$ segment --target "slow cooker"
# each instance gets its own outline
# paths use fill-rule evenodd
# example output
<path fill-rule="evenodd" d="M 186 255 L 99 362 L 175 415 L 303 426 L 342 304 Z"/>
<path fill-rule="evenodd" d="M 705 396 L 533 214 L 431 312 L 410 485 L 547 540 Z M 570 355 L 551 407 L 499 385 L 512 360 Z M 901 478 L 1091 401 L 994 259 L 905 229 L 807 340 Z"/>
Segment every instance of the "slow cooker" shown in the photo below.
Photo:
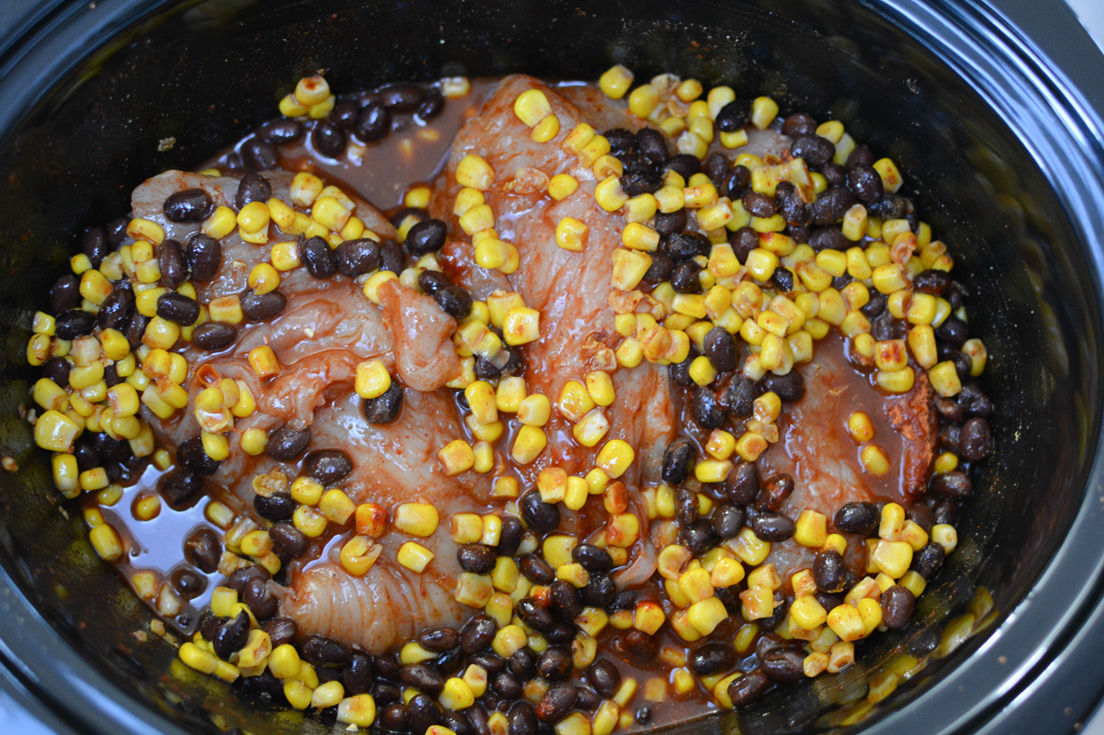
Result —
<path fill-rule="evenodd" d="M 1071 732 L 1104 694 L 1104 453 L 1100 430 L 1104 390 L 1104 67 L 1100 54 L 1063 4 L 1025 0 L 883 0 L 624 2 L 401 0 L 393 3 L 226 0 L 172 2 L 82 1 L 45 5 L 0 45 L 0 354 L 0 447 L 6 460 L 0 482 L 0 663 L 30 706 L 61 728 L 94 733 L 328 732 L 331 728 L 297 714 L 254 706 L 221 683 L 181 667 L 170 644 L 148 633 L 150 614 L 91 549 L 78 512 L 52 489 L 49 465 L 20 416 L 33 375 L 23 359 L 32 314 L 77 245 L 76 232 L 125 213 L 131 188 L 165 168 L 189 168 L 268 117 L 299 77 L 324 70 L 334 89 L 349 91 L 393 80 L 526 72 L 552 78 L 594 78 L 613 63 L 627 64 L 641 79 L 663 70 L 734 86 L 741 95 L 770 94 L 786 108 L 842 120 L 858 138 L 902 163 L 909 194 L 953 249 L 972 300 L 972 328 L 990 349 L 987 388 L 995 401 L 994 452 L 978 479 L 956 552 L 925 595 L 910 629 L 865 644 L 859 663 L 837 675 L 778 691 L 744 711 L 713 714 L 670 728 L 681 733 L 807 731 L 965 733 Z M 866 699 L 868 683 L 933 636 L 940 637 L 924 668 L 877 704 Z"/>

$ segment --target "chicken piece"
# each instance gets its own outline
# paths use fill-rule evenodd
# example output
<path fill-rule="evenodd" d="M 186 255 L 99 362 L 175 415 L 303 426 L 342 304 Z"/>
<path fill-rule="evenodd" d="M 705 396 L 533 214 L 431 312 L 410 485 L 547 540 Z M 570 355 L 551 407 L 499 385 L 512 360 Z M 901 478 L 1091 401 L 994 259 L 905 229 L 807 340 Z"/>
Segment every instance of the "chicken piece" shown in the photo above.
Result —
<path fill-rule="evenodd" d="M 381 285 L 380 292 L 383 318 L 394 338 L 395 367 L 403 382 L 418 391 L 432 391 L 457 375 L 460 369 L 460 363 L 451 339 L 456 327 L 455 321 L 441 310 L 434 300 L 394 281 Z"/>
<path fill-rule="evenodd" d="M 899 396 L 884 396 L 850 366 L 841 348 L 842 338 L 834 334 L 818 343 L 813 362 L 800 368 L 806 383 L 805 397 L 800 402 L 785 405 L 781 422 L 782 438 L 759 459 L 760 473 L 764 480 L 777 473 L 787 473 L 794 479 L 794 491 L 780 510 L 795 521 L 804 509 L 818 511 L 830 519 L 841 506 L 850 502 L 889 500 L 902 503 L 911 501 L 922 489 L 930 469 L 937 435 L 935 417 L 931 407 L 932 389 L 921 371 L 912 392 Z M 860 447 L 848 436 L 847 421 L 853 411 L 866 411 L 875 426 L 874 442 L 887 451 L 893 470 L 880 478 L 865 471 L 859 457 Z M 773 545 L 770 558 L 785 581 L 796 570 L 811 566 L 815 552 L 791 540 Z"/>
<path fill-rule="evenodd" d="M 610 255 L 620 244 L 621 215 L 604 212 L 594 200 L 595 175 L 559 144 L 576 125 L 587 122 L 596 128 L 640 126 L 627 112 L 625 103 L 579 87 L 551 88 L 528 76 L 514 76 L 505 78 L 477 115 L 468 121 L 458 135 L 446 169 L 438 181 L 433 211 L 447 217 L 459 186 L 455 179 L 456 166 L 471 152 L 484 158 L 495 171 L 495 184 L 483 194 L 495 215 L 496 233 L 519 250 L 520 268 L 505 279 L 529 307 L 539 310 L 541 338 L 523 348 L 527 363 L 526 377 L 530 393 L 541 392 L 555 404 L 567 380 L 582 380 L 587 372 L 601 369 L 611 373 L 617 398 L 612 406 L 602 410 L 611 425 L 608 435 L 592 450 L 565 439 L 572 426 L 556 414 L 545 431 L 559 438 L 537 460 L 522 470 L 523 479 L 533 481 L 540 470 L 555 465 L 572 474 L 583 474 L 593 467 L 595 454 L 605 441 L 619 437 L 635 448 L 639 461 L 622 480 L 636 488 L 644 480 L 657 480 L 663 449 L 674 436 L 677 410 L 664 368 L 646 362 L 630 371 L 618 368 L 612 349 L 619 340 L 608 298 L 612 291 Z M 534 143 L 528 127 L 513 113 L 514 99 L 531 88 L 542 90 L 560 121 L 560 135 L 550 143 Z M 563 217 L 572 217 L 589 225 L 584 253 L 561 249 L 555 242 L 555 227 Z M 544 187 L 533 187 L 532 180 L 545 180 L 559 173 L 569 173 L 581 183 L 577 191 L 559 203 L 549 198 Z M 454 267 L 452 275 L 466 285 L 473 280 L 473 268 Z"/>

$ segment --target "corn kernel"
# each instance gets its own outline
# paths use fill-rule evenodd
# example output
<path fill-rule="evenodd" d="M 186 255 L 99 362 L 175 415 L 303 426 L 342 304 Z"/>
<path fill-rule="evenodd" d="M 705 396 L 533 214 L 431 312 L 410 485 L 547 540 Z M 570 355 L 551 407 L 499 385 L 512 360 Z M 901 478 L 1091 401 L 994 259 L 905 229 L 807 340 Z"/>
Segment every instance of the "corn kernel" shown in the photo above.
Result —
<path fill-rule="evenodd" d="M 555 239 L 558 246 L 563 249 L 574 252 L 583 252 L 586 243 L 588 231 L 588 226 L 576 219 L 569 217 L 564 217 L 557 224 L 555 232 Z"/>
<path fill-rule="evenodd" d="M 456 172 L 456 180 L 462 186 L 483 192 L 489 189 L 495 181 L 495 172 L 488 162 L 480 156 L 468 153 L 458 164 Z"/>
<path fill-rule="evenodd" d="M 599 80 L 599 87 L 604 94 L 612 99 L 620 99 L 624 96 L 631 86 L 634 77 L 632 72 L 622 65 L 615 65 L 602 74 Z"/>
<path fill-rule="evenodd" d="M 401 565 L 417 573 L 422 573 L 435 556 L 432 551 L 415 542 L 410 541 L 403 544 L 398 551 L 396 558 Z"/>
<path fill-rule="evenodd" d="M 469 444 L 460 438 L 447 443 L 438 453 L 437 457 L 444 469 L 447 476 L 454 476 L 472 468 L 475 461 L 474 452 Z"/>
<path fill-rule="evenodd" d="M 539 456 L 547 444 L 547 437 L 543 429 L 535 426 L 522 425 L 517 434 L 511 452 L 511 459 L 520 464 L 529 464 Z"/>
<path fill-rule="evenodd" d="M 437 510 L 433 505 L 426 503 L 403 503 L 396 508 L 393 520 L 395 528 L 409 534 L 422 537 L 428 537 L 436 531 L 439 523 L 439 516 Z"/>

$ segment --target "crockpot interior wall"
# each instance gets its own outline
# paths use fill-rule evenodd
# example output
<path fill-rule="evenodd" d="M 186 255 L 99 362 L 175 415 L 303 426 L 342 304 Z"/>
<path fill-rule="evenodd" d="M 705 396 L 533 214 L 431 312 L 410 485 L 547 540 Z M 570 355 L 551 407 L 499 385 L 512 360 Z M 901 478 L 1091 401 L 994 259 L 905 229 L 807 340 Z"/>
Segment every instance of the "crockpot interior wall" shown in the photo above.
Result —
<path fill-rule="evenodd" d="M 0 440 L 21 468 L 5 478 L 0 512 L 3 565 L 59 631 L 109 675 L 173 718 L 198 730 L 216 729 L 205 710 L 222 714 L 221 726 L 290 733 L 302 726 L 294 716 L 240 711 L 225 686 L 173 663 L 171 647 L 135 640 L 150 617 L 91 551 L 74 505 L 59 505 L 45 456 L 31 449 L 29 433 L 15 415 L 33 374 L 21 365 L 31 307 L 46 307 L 45 292 L 76 247 L 78 229 L 126 214 L 130 188 L 167 167 L 193 168 L 218 148 L 276 113 L 276 102 L 304 74 L 322 70 L 339 94 L 395 79 L 430 79 L 452 74 L 493 75 L 518 71 L 559 78 L 593 78 L 615 61 L 626 64 L 642 79 L 665 69 L 735 87 L 741 95 L 771 94 L 788 110 L 808 109 L 819 119 L 840 118 L 856 138 L 902 162 L 908 194 L 958 256 L 957 273 L 971 291 L 971 332 L 984 338 L 991 356 L 986 386 L 996 402 L 993 452 L 960 533 L 962 542 L 906 632 L 865 645 L 864 662 L 878 661 L 941 621 L 983 585 L 993 592 L 997 610 L 1005 613 L 1024 595 L 1057 545 L 1079 501 L 1099 419 L 1099 378 L 1090 365 L 1102 352 L 1090 273 L 1060 201 L 1019 140 L 975 92 L 926 48 L 869 8 L 815 0 L 785 3 L 673 2 L 593 3 L 541 2 L 482 3 L 405 1 L 361 7 L 354 3 L 277 2 L 241 3 L 211 1 L 148 14 L 127 37 L 109 40 L 47 94 L 0 150 L 7 191 L 0 199 L 0 287 L 7 379 L 0 388 Z M 853 690 L 868 669 L 864 663 L 829 684 L 809 683 L 768 698 L 739 719 L 746 732 L 809 724 L 819 707 Z M 917 697 L 922 685 L 899 691 L 889 706 L 898 707 Z"/>

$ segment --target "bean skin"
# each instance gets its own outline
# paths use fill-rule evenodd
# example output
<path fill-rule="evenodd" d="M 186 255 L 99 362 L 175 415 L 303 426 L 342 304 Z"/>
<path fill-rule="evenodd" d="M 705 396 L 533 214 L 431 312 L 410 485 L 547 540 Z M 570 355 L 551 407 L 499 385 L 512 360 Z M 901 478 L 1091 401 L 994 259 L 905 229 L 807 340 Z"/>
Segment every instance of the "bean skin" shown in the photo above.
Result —
<path fill-rule="evenodd" d="M 760 670 L 756 670 L 738 678 L 729 685 L 728 694 L 734 707 L 743 707 L 761 698 L 770 687 L 770 681 Z"/>
<path fill-rule="evenodd" d="M 882 621 L 889 630 L 900 630 L 907 626 L 912 617 L 915 605 L 915 597 L 911 591 L 900 585 L 894 585 L 885 591 L 881 599 L 881 604 L 883 612 Z"/>
<path fill-rule="evenodd" d="M 460 645 L 463 652 L 469 655 L 476 653 L 490 645 L 497 630 L 495 622 L 485 614 L 481 613 L 469 619 L 460 630 Z"/>
<path fill-rule="evenodd" d="M 732 646 L 721 641 L 712 641 L 701 645 L 694 649 L 688 660 L 688 666 L 692 672 L 700 676 L 706 676 L 724 671 L 732 667 L 734 663 L 734 656 Z"/>
<path fill-rule="evenodd" d="M 962 457 L 969 461 L 978 461 L 983 459 L 991 452 L 992 444 L 988 420 L 984 418 L 971 418 L 962 425 L 959 441 Z"/>
<path fill-rule="evenodd" d="M 262 322 L 271 320 L 284 311 L 287 305 L 287 299 L 280 291 L 276 290 L 265 294 L 258 294 L 251 292 L 246 292 L 240 296 L 241 309 L 246 320 L 250 322 Z"/>
<path fill-rule="evenodd" d="M 738 365 L 738 354 L 735 341 L 731 334 L 725 329 L 721 327 L 715 327 L 707 333 L 704 341 L 705 353 L 713 367 L 719 372 L 732 372 Z"/>
<path fill-rule="evenodd" d="M 620 687 L 622 678 L 619 669 L 613 663 L 606 659 L 598 659 L 585 670 L 585 679 L 597 693 L 607 699 L 612 698 Z"/>
<path fill-rule="evenodd" d="M 278 461 L 291 461 L 303 453 L 310 441 L 311 435 L 310 430 L 296 431 L 286 427 L 280 427 L 269 433 L 265 451 L 266 455 Z"/>
<path fill-rule="evenodd" d="M 672 486 L 682 484 L 690 475 L 691 467 L 696 459 L 697 453 L 693 443 L 687 438 L 679 437 L 670 444 L 664 454 L 661 473 L 663 481 Z"/>
<path fill-rule="evenodd" d="M 364 399 L 363 404 L 363 412 L 368 423 L 375 425 L 385 425 L 394 422 L 400 415 L 403 403 L 403 389 L 397 380 L 393 380 L 387 391 L 376 398 Z"/>
<path fill-rule="evenodd" d="M 167 197 L 163 205 L 163 213 L 169 221 L 177 223 L 202 221 L 213 211 L 214 207 L 210 196 L 202 189 L 198 188 L 175 192 Z"/>
<path fill-rule="evenodd" d="M 333 276 L 338 270 L 338 256 L 325 240 L 318 236 L 307 239 L 300 247 L 300 256 L 311 276 L 317 279 L 327 279 Z"/>
<path fill-rule="evenodd" d="M 205 322 L 194 330 L 191 343 L 205 351 L 216 351 L 224 349 L 233 344 L 237 336 L 237 330 L 233 325 L 219 322 Z"/>
<path fill-rule="evenodd" d="M 879 513 L 872 503 L 860 502 L 852 502 L 844 505 L 836 512 L 833 520 L 837 529 L 842 532 L 867 536 L 871 536 L 877 528 L 880 518 Z"/>

